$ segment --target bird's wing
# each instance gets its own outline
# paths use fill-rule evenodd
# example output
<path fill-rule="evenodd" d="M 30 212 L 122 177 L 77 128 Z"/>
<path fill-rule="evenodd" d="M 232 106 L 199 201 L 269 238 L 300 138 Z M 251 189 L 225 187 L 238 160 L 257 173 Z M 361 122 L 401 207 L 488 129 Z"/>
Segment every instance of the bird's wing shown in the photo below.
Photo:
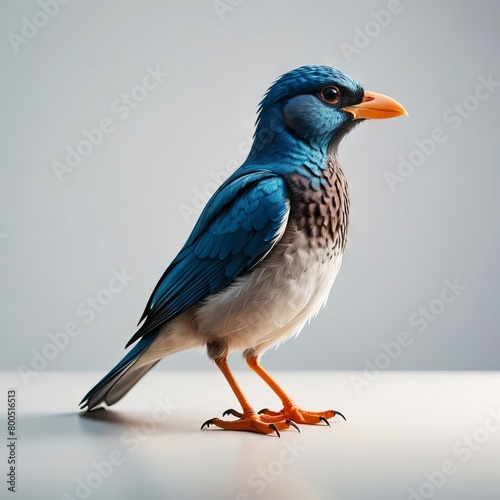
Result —
<path fill-rule="evenodd" d="M 283 178 L 266 169 L 229 178 L 213 196 L 203 211 L 195 227 L 183 248 L 167 269 L 155 288 L 149 300 L 141 320 L 147 319 L 126 346 L 172 319 L 209 295 L 217 292 L 261 261 L 281 238 L 286 227 L 290 210 L 288 186 Z"/>

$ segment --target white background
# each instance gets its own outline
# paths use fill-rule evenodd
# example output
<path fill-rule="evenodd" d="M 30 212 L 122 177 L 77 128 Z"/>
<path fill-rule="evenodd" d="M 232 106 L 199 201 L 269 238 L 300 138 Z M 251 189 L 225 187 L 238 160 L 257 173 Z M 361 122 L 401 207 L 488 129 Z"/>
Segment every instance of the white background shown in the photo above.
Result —
<path fill-rule="evenodd" d="M 444 121 L 443 115 L 473 94 L 481 77 L 500 81 L 498 62 L 500 4 L 491 2 L 401 0 L 397 13 L 382 27 L 372 14 L 388 7 L 388 1 L 358 2 L 245 0 L 221 13 L 210 0 L 183 2 L 106 2 L 71 0 L 20 46 L 10 42 L 41 9 L 37 1 L 2 2 L 0 20 L 2 75 L 0 82 L 1 107 L 0 262 L 1 274 L 2 332 L 9 346 L 0 352 L 1 367 L 15 371 L 20 364 L 30 368 L 37 351 L 43 354 L 46 369 L 108 370 L 121 356 L 152 289 L 189 234 L 195 219 L 183 216 L 182 210 L 198 202 L 196 193 L 213 191 L 213 176 L 221 179 L 245 160 L 259 99 L 277 76 L 302 64 L 324 64 L 339 68 L 359 81 L 365 88 L 390 95 L 405 105 L 410 117 L 361 124 L 340 147 L 340 159 L 349 181 L 352 201 L 351 227 L 344 263 L 327 306 L 299 337 L 265 356 L 264 364 L 271 369 L 361 369 L 382 356 L 384 346 L 406 330 L 413 341 L 389 362 L 389 369 L 499 369 L 498 330 L 498 137 L 500 90 L 497 86 L 466 119 Z M 66 146 L 76 147 L 83 138 L 82 130 L 95 128 L 103 118 L 110 118 L 115 128 L 71 173 L 64 174 L 60 183 L 52 163 L 65 161 Z M 397 171 L 400 155 L 407 159 L 417 148 L 415 141 L 429 138 L 435 128 L 442 128 L 447 138 L 392 192 L 383 174 Z M 169 75 L 125 118 L 111 109 L 112 103 L 141 83 L 149 68 L 158 66 Z M 114 270 L 124 269 L 135 278 L 88 323 L 76 307 L 106 288 Z M 210 363 L 198 352 L 180 354 L 159 365 L 168 369 L 209 369 Z M 75 322 L 81 333 L 56 352 L 50 350 L 48 334 L 63 331 L 68 322 Z M 450 304 L 439 303 L 445 279 L 456 280 L 467 288 Z M 433 320 L 422 320 L 420 309 L 437 300 Z M 347 43 L 357 50 L 348 55 Z"/>

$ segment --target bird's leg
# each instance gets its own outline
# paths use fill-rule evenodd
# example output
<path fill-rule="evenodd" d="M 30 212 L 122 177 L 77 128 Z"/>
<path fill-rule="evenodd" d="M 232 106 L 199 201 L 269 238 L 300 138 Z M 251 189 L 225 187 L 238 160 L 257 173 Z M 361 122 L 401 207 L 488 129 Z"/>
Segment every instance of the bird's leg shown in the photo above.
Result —
<path fill-rule="evenodd" d="M 239 418 L 233 421 L 228 421 L 217 418 L 213 418 L 206 421 L 201 427 L 213 425 L 226 430 L 239 430 L 250 431 L 265 434 L 271 434 L 275 432 L 279 437 L 279 430 L 288 429 L 291 425 L 295 427 L 294 423 L 283 417 L 275 419 L 271 423 L 263 419 L 264 415 L 257 414 L 246 398 L 230 370 L 227 361 L 227 357 L 220 357 L 215 362 L 225 377 L 238 400 L 242 408 L 242 413 L 236 411 L 231 409 L 224 412 L 223 416 L 230 414 Z"/>
<path fill-rule="evenodd" d="M 323 422 L 329 426 L 328 420 L 336 415 L 340 415 L 345 421 L 345 417 L 340 412 L 333 410 L 328 410 L 321 412 L 313 412 L 300 409 L 259 363 L 257 356 L 246 357 L 247 363 L 251 369 L 261 377 L 277 395 L 281 400 L 283 404 L 283 410 L 276 412 L 267 409 L 263 409 L 259 413 L 265 422 L 274 422 L 278 420 L 286 419 L 291 420 L 297 423 L 316 424 Z"/>

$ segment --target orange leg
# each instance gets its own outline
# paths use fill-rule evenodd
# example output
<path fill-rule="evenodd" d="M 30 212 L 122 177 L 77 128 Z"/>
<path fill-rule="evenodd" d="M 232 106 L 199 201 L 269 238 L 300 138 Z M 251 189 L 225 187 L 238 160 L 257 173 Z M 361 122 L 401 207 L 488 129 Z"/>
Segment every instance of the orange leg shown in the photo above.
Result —
<path fill-rule="evenodd" d="M 233 421 L 228 421 L 217 418 L 213 418 L 208 420 L 202 425 L 202 429 L 206 426 L 214 425 L 220 428 L 228 430 L 239 430 L 250 431 L 265 434 L 271 434 L 275 432 L 280 437 L 279 431 L 293 426 L 298 429 L 294 423 L 284 417 L 275 419 L 271 422 L 263 419 L 264 415 L 257 414 L 244 395 L 229 368 L 226 357 L 216 360 L 216 364 L 224 375 L 240 404 L 243 412 L 241 413 L 231 409 L 224 412 L 223 416 L 230 414 L 239 418 Z"/>
<path fill-rule="evenodd" d="M 345 417 L 340 412 L 333 410 L 329 410 L 321 412 L 312 412 L 303 410 L 297 407 L 288 395 L 284 391 L 271 377 L 260 364 L 257 357 L 249 357 L 246 360 L 251 369 L 261 377 L 277 395 L 283 403 L 283 410 L 276 412 L 264 409 L 259 412 L 264 422 L 274 422 L 278 420 L 286 419 L 291 420 L 297 423 L 314 424 L 323 422 L 330 426 L 328 420 L 336 415 L 340 415 L 345 421 Z"/>

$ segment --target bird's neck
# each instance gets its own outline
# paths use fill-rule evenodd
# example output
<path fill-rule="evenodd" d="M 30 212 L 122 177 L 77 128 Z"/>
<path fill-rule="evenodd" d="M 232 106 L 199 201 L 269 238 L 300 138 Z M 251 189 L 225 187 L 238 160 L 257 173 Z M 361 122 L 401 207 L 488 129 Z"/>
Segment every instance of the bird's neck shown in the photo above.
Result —
<path fill-rule="evenodd" d="M 328 168 L 328 150 L 329 142 L 327 137 L 323 140 L 313 141 L 306 140 L 298 136 L 289 128 L 283 123 L 282 119 L 277 117 L 275 113 L 265 113 L 260 116 L 257 125 L 251 150 L 245 163 L 260 164 L 280 163 L 281 162 L 298 165 L 303 164 L 311 164 L 314 169 L 322 170 Z"/>

